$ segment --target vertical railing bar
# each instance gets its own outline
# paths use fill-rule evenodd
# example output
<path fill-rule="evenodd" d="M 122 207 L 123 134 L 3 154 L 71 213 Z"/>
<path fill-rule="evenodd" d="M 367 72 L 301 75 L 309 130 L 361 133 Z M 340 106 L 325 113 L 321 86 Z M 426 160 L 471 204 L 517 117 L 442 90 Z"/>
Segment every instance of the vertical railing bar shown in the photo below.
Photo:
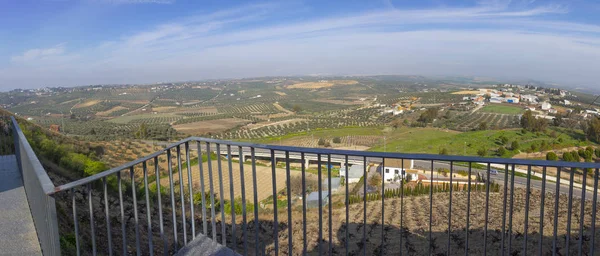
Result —
<path fill-rule="evenodd" d="M 180 200 L 181 210 L 182 229 L 183 237 L 183 242 L 184 246 L 187 245 L 187 224 L 186 217 L 184 193 L 184 185 L 182 165 L 181 158 L 181 145 L 177 145 L 176 150 L 177 158 L 177 162 L 179 181 Z"/>
<path fill-rule="evenodd" d="M 344 241 L 345 249 L 345 254 L 349 256 L 349 251 L 348 247 L 349 243 L 349 235 L 348 231 L 349 223 L 349 187 L 348 182 L 349 170 L 348 159 L 348 155 L 345 155 L 345 176 L 344 180 L 345 190 L 345 222 L 346 228 L 344 229 L 345 235 L 345 243 Z"/>
<path fill-rule="evenodd" d="M 176 220 L 176 207 L 175 203 L 173 177 L 172 162 L 171 149 L 168 149 L 167 152 L 168 164 L 169 180 L 170 188 L 171 206 L 172 218 L 173 228 L 174 246 L 174 250 L 177 251 L 178 247 L 177 223 Z"/>
<path fill-rule="evenodd" d="M 227 145 L 228 168 L 229 169 L 230 195 L 231 215 L 231 219 L 232 223 L 231 224 L 232 244 L 231 249 L 236 252 L 237 244 L 236 221 L 235 208 L 234 188 L 233 177 L 232 161 L 231 152 L 231 145 Z"/>
<path fill-rule="evenodd" d="M 135 228 L 134 226 L 136 238 L 136 253 L 137 255 L 141 255 L 140 245 L 139 232 L 139 223 L 138 219 L 137 202 L 136 187 L 135 182 L 134 167 L 132 166 L 131 165 L 130 170 L 131 187 L 132 193 L 132 199 L 134 215 L 134 220 Z"/>
<path fill-rule="evenodd" d="M 523 255 L 527 255 L 528 245 L 528 235 L 529 215 L 530 194 L 531 174 L 531 169 L 532 169 L 531 165 L 528 165 L 527 176 L 526 194 L 525 213 L 524 234 L 524 246 Z"/>
<path fill-rule="evenodd" d="M 557 249 L 558 223 L 559 199 L 560 193 L 560 183 L 561 167 L 557 167 L 556 185 L 555 198 L 554 216 L 553 231 L 553 244 L 552 255 L 556 255 L 558 247 Z"/>
<path fill-rule="evenodd" d="M 508 163 L 505 167 L 504 183 L 503 192 L 503 207 L 502 209 L 506 210 L 507 200 L 507 196 L 508 176 L 509 170 Z M 505 247 L 506 227 L 506 217 L 507 215 L 505 211 L 502 217 L 502 227 L 501 248 L 501 254 L 505 256 Z"/>
<path fill-rule="evenodd" d="M 274 216 L 273 217 L 274 221 L 273 226 L 274 231 L 273 235 L 274 243 L 275 255 L 278 255 L 279 251 L 278 226 L 279 226 L 277 212 L 278 214 L 277 201 L 277 197 L 276 168 L 276 164 L 275 151 L 271 149 L 271 163 L 272 175 L 273 197 L 273 212 Z"/>
<path fill-rule="evenodd" d="M 96 255 L 97 253 L 96 245 L 95 226 L 93 212 L 92 191 L 92 187 L 91 183 L 88 183 L 86 187 L 87 187 L 87 194 L 89 207 L 90 223 L 90 232 L 92 243 L 92 255 Z"/>
<path fill-rule="evenodd" d="M 260 254 L 260 251 L 259 246 L 260 248 L 259 233 L 260 229 L 257 227 L 261 226 L 259 225 L 258 206 L 257 183 L 256 170 L 255 149 L 254 147 L 251 147 L 251 154 L 252 170 L 253 184 L 254 214 L 254 218 L 255 224 L 254 222 L 255 230 L 255 254 L 258 255 Z"/>
<path fill-rule="evenodd" d="M 363 237 L 362 241 L 363 247 L 363 255 L 366 255 L 366 237 L 367 217 L 367 200 L 366 202 L 367 196 L 367 160 L 366 156 L 363 156 L 363 218 L 364 216 L 363 223 Z"/>
<path fill-rule="evenodd" d="M 287 230 L 288 228 L 288 255 L 293 255 L 293 241 L 292 236 L 293 232 L 292 231 L 292 217 L 291 206 L 292 208 L 291 199 L 291 191 L 290 170 L 290 166 L 289 151 L 285 151 L 286 167 L 286 173 L 287 203 L 288 225 Z"/>
<path fill-rule="evenodd" d="M 193 189 L 193 178 L 191 169 L 190 152 L 189 142 L 185 142 L 186 160 L 187 169 L 188 181 L 188 189 L 190 209 L 190 215 L 191 227 L 192 239 L 195 239 L 196 235 L 195 226 L 195 209 L 193 197 L 194 196 Z M 201 162 L 201 159 L 199 159 L 199 162 Z"/>
<path fill-rule="evenodd" d="M 432 235 L 432 225 L 433 215 L 432 217 L 433 210 L 432 212 L 433 204 L 433 180 L 434 162 L 435 161 L 431 160 L 430 179 L 429 200 L 429 224 L 428 245 L 428 255 L 432 255 L 432 248 L 433 244 Z"/>
<path fill-rule="evenodd" d="M 103 192 L 105 208 L 105 218 L 106 224 L 107 238 L 109 256 L 113 254 L 112 243 L 112 239 L 111 228 L 109 212 L 109 206 L 107 188 L 107 182 L 106 177 L 102 177 L 103 187 Z"/>
<path fill-rule="evenodd" d="M 80 240 L 79 231 L 79 226 L 77 216 L 76 201 L 75 192 L 74 188 L 71 188 L 70 192 L 71 192 L 72 201 L 72 205 L 73 217 L 75 233 L 76 247 L 76 252 L 78 256 L 81 254 L 80 249 L 80 243 L 79 238 Z"/>
<path fill-rule="evenodd" d="M 204 174 L 203 161 L 202 154 L 201 145 L 200 141 L 197 141 L 198 159 L 199 170 L 201 195 L 202 218 L 203 234 L 203 235 L 208 236 L 208 227 L 206 217 L 206 202 L 205 185 Z M 207 158 L 207 162 L 209 162 L 211 158 Z"/>
<path fill-rule="evenodd" d="M 543 233 L 544 223 L 544 212 L 545 200 L 546 180 L 546 167 L 543 167 L 542 180 L 542 187 L 540 203 L 540 231 L 539 250 L 539 254 L 540 256 L 544 253 L 542 253 L 543 249 L 543 237 L 544 231 Z"/>
<path fill-rule="evenodd" d="M 591 243 L 590 247 L 590 251 L 589 255 L 594 255 L 595 249 L 595 232 L 596 226 L 595 228 L 596 222 L 597 205 L 598 185 L 598 180 L 599 170 L 595 168 L 594 177 L 594 186 L 593 190 L 592 209 L 591 231 L 591 240 L 590 238 Z"/>
<path fill-rule="evenodd" d="M 217 235 L 216 220 L 214 190 L 213 180 L 212 167 L 212 154 L 210 144 L 209 142 L 206 142 L 207 152 L 207 158 L 209 178 L 210 195 L 211 211 L 211 219 L 212 231 L 211 229 L 212 237 L 213 241 L 217 241 Z"/>
<path fill-rule="evenodd" d="M 219 200 L 220 204 L 221 220 L 221 225 L 222 245 L 226 246 L 227 244 L 226 222 L 225 218 L 224 199 L 223 177 L 222 168 L 221 151 L 220 147 L 221 145 L 217 143 L 216 145 L 217 159 L 218 176 L 219 182 Z"/>
<path fill-rule="evenodd" d="M 469 255 L 469 232 L 470 218 L 470 214 L 471 188 L 471 184 L 472 166 L 472 162 L 469 162 L 468 167 L 468 174 L 467 201 L 467 207 L 466 226 L 465 251 L 465 255 Z"/>
<path fill-rule="evenodd" d="M 399 240 L 400 240 L 399 254 L 402 255 L 402 249 L 403 245 L 402 241 L 403 231 L 403 213 L 404 215 L 403 207 L 404 187 L 404 183 L 406 178 L 407 172 L 405 171 L 404 160 L 406 159 L 401 159 L 401 172 L 400 197 L 401 195 L 400 204 L 400 236 Z"/>
<path fill-rule="evenodd" d="M 451 229 L 452 203 L 453 183 L 453 161 L 450 161 L 450 183 L 449 200 L 448 219 L 448 230 L 447 249 L 447 255 L 450 255 L 451 230 L 453 229 Z"/>
<path fill-rule="evenodd" d="M 385 181 L 386 183 L 385 176 L 385 158 L 382 158 L 381 169 L 381 180 L 382 184 L 381 191 L 381 200 L 382 204 L 381 209 L 381 245 L 380 254 L 382 255 L 384 254 L 385 228 Z"/>
<path fill-rule="evenodd" d="M 331 198 L 332 192 L 331 185 L 332 187 L 331 180 L 331 154 L 327 154 L 328 160 L 327 164 L 328 176 L 328 205 L 329 209 L 328 216 L 329 239 L 329 243 L 328 254 L 332 256 L 332 242 L 333 238 L 332 225 L 332 205 Z"/>
<path fill-rule="evenodd" d="M 587 193 L 586 186 L 588 170 L 589 169 L 583 169 L 582 189 L 580 190 L 582 191 L 581 196 L 580 216 L 581 220 L 580 219 L 579 234 L 578 254 L 579 256 L 583 255 L 583 231 L 584 225 L 585 209 L 585 205 L 586 191 Z"/>
<path fill-rule="evenodd" d="M 317 244 L 318 248 L 318 254 L 322 256 L 322 246 L 323 234 L 322 229 L 323 231 L 323 225 L 322 220 L 323 222 L 322 213 L 323 209 L 322 204 L 322 172 L 321 167 L 322 169 L 321 160 L 321 154 L 317 154 L 317 161 L 318 161 L 317 165 L 318 169 L 317 173 L 318 173 L 318 210 L 319 217 L 318 222 L 318 240 Z"/>
<path fill-rule="evenodd" d="M 121 214 L 121 219 L 122 239 L 122 245 L 123 255 L 127 255 L 127 244 L 126 227 L 125 216 L 123 202 L 122 183 L 121 172 L 120 170 L 117 174 L 118 185 L 119 199 Z"/>
<path fill-rule="evenodd" d="M 571 168 L 570 173 L 569 191 L 568 204 L 567 226 L 566 241 L 566 253 L 569 254 L 570 252 L 570 247 L 571 227 L 571 222 L 573 194 L 573 188 L 574 178 L 575 168 Z"/>
<path fill-rule="evenodd" d="M 243 150 L 241 146 L 238 146 L 240 174 L 241 191 L 242 207 L 242 223 L 243 245 L 243 255 L 247 255 L 247 218 L 246 207 L 245 186 L 245 182 L 244 163 L 244 159 Z"/>
<path fill-rule="evenodd" d="M 487 255 L 487 246 L 488 230 L 489 210 L 489 200 L 490 186 L 491 184 L 490 179 L 491 165 L 488 161 L 487 165 L 486 186 L 486 197 L 485 214 L 484 241 L 484 255 Z"/>
<path fill-rule="evenodd" d="M 513 238 L 512 231 L 513 216 L 514 202 L 514 184 L 515 170 L 515 166 L 516 165 L 512 164 L 511 181 L 511 193 L 510 197 L 509 216 L 509 237 L 508 250 L 508 254 L 511 255 L 512 245 L 512 236 Z"/>
<path fill-rule="evenodd" d="M 307 252 L 307 226 L 306 221 L 307 223 L 306 214 L 306 185 L 305 174 L 307 166 L 306 165 L 304 152 L 301 152 L 301 158 L 302 186 L 302 208 L 303 222 L 302 220 L 303 226 L 303 240 L 302 238 L 303 248 L 302 253 L 304 256 Z"/>
<path fill-rule="evenodd" d="M 149 254 L 152 256 L 154 254 L 153 249 L 154 248 L 153 243 L 152 227 L 151 214 L 150 200 L 149 193 L 148 183 L 147 162 L 145 161 L 144 160 L 143 165 L 144 184 L 145 192 L 146 205 L 147 223 L 147 230 L 148 228 L 147 234 L 149 250 Z"/>
<path fill-rule="evenodd" d="M 156 181 L 155 181 L 157 189 L 157 201 L 159 213 L 159 226 L 160 236 L 163 241 L 163 255 L 167 255 L 168 253 L 168 245 L 167 240 L 164 233 L 164 223 L 163 219 L 162 202 L 162 192 L 161 179 L 159 169 L 159 162 L 158 157 L 154 157 L 154 162 Z"/>

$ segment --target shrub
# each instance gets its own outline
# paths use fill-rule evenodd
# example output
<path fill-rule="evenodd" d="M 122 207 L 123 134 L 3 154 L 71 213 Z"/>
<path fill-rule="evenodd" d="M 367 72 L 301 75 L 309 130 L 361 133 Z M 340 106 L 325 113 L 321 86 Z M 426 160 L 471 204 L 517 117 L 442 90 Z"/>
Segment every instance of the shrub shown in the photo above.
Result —
<path fill-rule="evenodd" d="M 322 138 L 319 138 L 318 143 L 319 146 L 324 146 L 326 141 Z"/>
<path fill-rule="evenodd" d="M 341 143 L 341 138 L 339 137 L 334 137 L 333 139 L 333 143 L 339 143 L 337 144 Z"/>
<path fill-rule="evenodd" d="M 507 151 L 506 150 L 504 147 L 500 147 L 497 151 L 498 155 L 501 156 L 505 155 Z"/>
<path fill-rule="evenodd" d="M 478 150 L 477 153 L 479 156 L 484 157 L 487 155 L 487 150 L 486 148 L 482 148 Z"/>
<path fill-rule="evenodd" d="M 448 155 L 449 153 L 447 148 L 444 148 L 440 149 L 440 150 L 439 154 L 442 155 Z"/>
<path fill-rule="evenodd" d="M 511 145 L 511 150 L 516 151 L 514 150 L 519 150 L 520 145 L 518 141 L 517 142 L 516 140 L 512 142 Z"/>
<path fill-rule="evenodd" d="M 548 152 L 546 156 L 546 159 L 550 161 L 554 161 L 558 160 L 558 155 L 557 157 L 556 153 L 552 152 Z"/>

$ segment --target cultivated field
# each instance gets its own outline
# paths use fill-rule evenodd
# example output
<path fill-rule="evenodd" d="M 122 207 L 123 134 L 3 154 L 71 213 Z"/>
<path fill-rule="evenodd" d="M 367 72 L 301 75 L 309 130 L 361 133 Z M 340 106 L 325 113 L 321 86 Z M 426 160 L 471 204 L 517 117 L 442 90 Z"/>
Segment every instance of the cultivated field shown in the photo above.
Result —
<path fill-rule="evenodd" d="M 495 104 L 490 104 L 492 105 L 487 105 L 479 111 L 491 113 L 506 114 L 520 114 L 524 112 L 524 109 L 518 106 L 501 105 Z"/>
<path fill-rule="evenodd" d="M 480 91 L 474 90 L 465 90 L 461 91 L 454 92 L 451 94 L 460 95 L 471 95 L 480 93 Z"/>
<path fill-rule="evenodd" d="M 291 85 L 286 88 L 290 89 L 317 89 L 331 87 L 335 85 L 351 85 L 358 84 L 358 81 L 352 80 L 330 80 L 332 81 L 311 82 L 306 82 L 298 83 Z"/>
<path fill-rule="evenodd" d="M 172 127 L 179 132 L 187 134 L 201 134 L 210 132 L 212 133 L 224 131 L 230 129 L 234 127 L 248 123 L 249 121 L 243 119 L 235 118 L 224 118 L 226 119 L 211 120 L 175 125 Z"/>
<path fill-rule="evenodd" d="M 101 116 L 109 116 L 113 113 L 124 110 L 126 110 L 128 109 L 122 106 L 116 106 L 110 109 L 105 111 L 97 112 L 96 115 Z"/>
<path fill-rule="evenodd" d="M 345 244 L 348 243 L 349 255 L 361 255 L 364 249 L 367 255 L 398 255 L 400 251 L 408 255 L 425 255 L 429 247 L 429 196 L 411 196 L 404 198 L 401 211 L 401 202 L 399 198 L 386 198 L 383 214 L 380 201 L 368 202 L 366 209 L 366 227 L 364 224 L 362 203 L 349 205 L 349 222 L 345 223 L 345 208 L 334 206 L 332 213 L 332 230 L 328 228 L 329 217 L 327 205 L 323 207 L 323 216 L 322 229 L 319 226 L 318 209 L 307 209 L 307 248 L 309 255 L 318 253 L 318 233 L 322 230 L 323 238 L 321 245 L 323 254 L 328 252 L 329 236 L 332 232 L 332 254 L 337 255 L 346 255 Z M 525 189 L 517 189 L 514 195 L 513 212 L 509 212 L 511 200 L 509 192 L 506 209 L 503 204 L 504 198 L 502 193 L 490 193 L 487 238 L 487 253 L 491 255 L 501 255 L 502 232 L 503 220 L 506 228 L 505 245 L 506 255 L 531 255 L 538 252 L 540 235 L 540 193 L 536 190 L 531 191 L 528 218 L 528 251 L 523 253 L 525 214 Z M 467 192 L 454 192 L 452 200 L 452 214 L 448 212 L 449 194 L 433 194 L 432 227 L 432 255 L 446 255 L 448 239 L 448 215 L 451 219 L 450 246 L 449 255 L 464 255 L 466 238 Z M 484 254 L 485 204 L 485 193 L 472 191 L 471 196 L 469 223 L 469 255 L 480 255 Z M 302 212 L 296 208 L 292 213 L 292 223 L 287 223 L 287 212 L 283 210 L 279 212 L 279 252 L 287 255 L 288 241 L 288 229 L 291 228 L 293 236 L 292 247 L 293 255 L 301 255 L 303 243 Z M 552 242 L 554 203 L 554 195 L 548 192 L 545 198 L 542 251 L 543 255 L 551 254 Z M 561 194 L 558 206 L 559 215 L 557 248 L 560 255 L 566 255 L 565 237 L 567 224 L 568 197 Z M 274 254 L 272 227 L 273 215 L 263 211 L 260 215 L 261 224 L 260 235 L 261 249 L 264 245 L 267 256 Z M 574 198 L 572 208 L 570 254 L 576 254 L 579 240 L 579 215 L 581 202 Z M 583 245 L 584 255 L 589 251 L 592 202 L 587 201 L 585 208 Z M 254 233 L 256 225 L 249 224 L 247 236 L 248 248 L 252 248 L 250 254 L 254 255 Z M 241 218 L 238 217 L 237 242 L 237 251 L 243 251 L 243 238 L 240 230 Z M 509 216 L 512 216 L 512 232 L 508 234 L 509 228 Z M 231 228 L 228 224 L 228 241 L 231 241 Z M 596 229 L 596 243 L 600 238 L 600 230 Z M 253 214 L 248 212 L 248 219 L 253 221 Z M 508 239 L 512 239 L 512 247 L 508 248 Z M 363 232 L 366 233 L 366 244 L 363 243 Z M 504 212 L 508 214 L 506 220 L 502 218 Z M 345 239 L 348 230 L 349 240 Z"/>
<path fill-rule="evenodd" d="M 101 100 L 91 100 L 81 103 L 75 105 L 74 108 L 79 108 L 90 107 L 97 104 L 101 102 Z"/>

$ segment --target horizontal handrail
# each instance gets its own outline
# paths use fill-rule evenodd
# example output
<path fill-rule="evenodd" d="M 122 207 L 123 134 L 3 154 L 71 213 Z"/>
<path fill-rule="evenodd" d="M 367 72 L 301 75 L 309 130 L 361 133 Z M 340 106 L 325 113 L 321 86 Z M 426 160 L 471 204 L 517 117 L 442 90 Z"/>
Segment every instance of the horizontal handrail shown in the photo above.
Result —
<path fill-rule="evenodd" d="M 44 192 L 48 195 L 52 193 L 55 188 L 53 183 L 50 179 L 38 158 L 33 150 L 27 141 L 27 140 L 16 120 L 12 115 L 11 120 L 13 123 L 14 133 L 18 136 L 17 140 L 25 142 L 22 143 L 23 149 L 26 153 L 24 156 L 30 159 L 22 159 L 28 161 L 32 164 L 34 171 L 38 178 L 41 187 Z"/>
<path fill-rule="evenodd" d="M 245 142 L 238 142 L 198 137 L 189 137 L 169 145 L 163 149 L 149 155 L 110 169 L 103 172 L 55 187 L 48 194 L 60 192 L 98 180 L 134 166 L 153 159 L 171 149 L 191 141 L 203 142 L 251 148 L 286 152 L 327 155 L 336 155 L 375 158 L 391 158 L 451 162 L 470 162 L 474 163 L 483 162 L 493 164 L 516 165 L 521 165 L 545 167 L 580 168 L 584 168 L 595 169 L 600 168 L 600 163 L 551 161 L 504 158 L 491 158 L 467 156 L 439 155 L 431 154 L 409 153 L 380 152 L 368 151 L 346 150 L 319 148 L 312 148 L 249 143 Z"/>

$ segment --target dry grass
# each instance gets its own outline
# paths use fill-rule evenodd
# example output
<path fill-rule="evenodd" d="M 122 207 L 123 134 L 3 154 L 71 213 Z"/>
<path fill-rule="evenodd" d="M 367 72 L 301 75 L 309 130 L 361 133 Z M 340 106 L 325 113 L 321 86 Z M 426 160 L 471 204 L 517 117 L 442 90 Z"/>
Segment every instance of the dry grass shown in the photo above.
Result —
<path fill-rule="evenodd" d="M 460 95 L 469 95 L 476 94 L 480 93 L 480 91 L 470 90 L 465 90 L 463 91 L 454 92 L 451 94 Z"/>
<path fill-rule="evenodd" d="M 106 111 L 98 112 L 95 114 L 98 116 L 108 116 L 114 112 L 125 109 L 127 109 L 127 108 L 120 106 L 116 106 Z"/>
<path fill-rule="evenodd" d="M 281 96 L 285 96 L 288 95 L 284 92 L 275 91 L 273 92 Z"/>
<path fill-rule="evenodd" d="M 74 108 L 80 108 L 89 107 L 97 104 L 101 102 L 101 100 L 91 100 L 81 103 L 75 105 Z"/>
<path fill-rule="evenodd" d="M 154 107 L 151 109 L 155 112 L 161 113 L 170 112 L 173 110 L 177 109 L 177 107 L 169 106 L 166 106 L 162 107 Z"/>
<path fill-rule="evenodd" d="M 330 80 L 332 81 L 312 82 L 307 82 L 297 83 L 289 86 L 286 88 L 295 89 L 315 89 L 331 87 L 335 85 L 351 85 L 358 84 L 358 81 L 352 80 Z"/>

